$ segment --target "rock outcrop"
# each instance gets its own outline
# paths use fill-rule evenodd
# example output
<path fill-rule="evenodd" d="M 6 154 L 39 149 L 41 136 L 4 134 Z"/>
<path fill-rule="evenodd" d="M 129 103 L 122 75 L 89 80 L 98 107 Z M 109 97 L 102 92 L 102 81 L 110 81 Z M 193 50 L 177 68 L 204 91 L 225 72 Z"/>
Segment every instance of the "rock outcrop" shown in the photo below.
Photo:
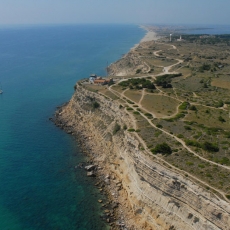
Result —
<path fill-rule="evenodd" d="M 203 230 L 230 229 L 230 207 L 229 203 L 223 200 L 184 176 L 160 163 L 157 159 L 140 148 L 140 144 L 136 133 L 131 133 L 123 129 L 123 126 L 132 127 L 132 121 L 124 108 L 121 107 L 118 101 L 113 101 L 98 94 L 87 90 L 79 83 L 76 86 L 76 90 L 70 102 L 60 108 L 56 114 L 56 123 L 63 128 L 69 133 L 75 135 L 85 135 L 85 141 L 90 143 L 92 151 L 91 156 L 98 165 L 106 168 L 108 173 L 115 173 L 119 179 L 119 187 L 127 196 L 127 204 L 131 206 L 136 223 L 137 229 L 184 229 L 188 230 L 196 229 Z M 119 125 L 121 130 L 114 132 L 114 126 Z M 94 103 L 99 103 L 99 107 L 95 108 Z"/>

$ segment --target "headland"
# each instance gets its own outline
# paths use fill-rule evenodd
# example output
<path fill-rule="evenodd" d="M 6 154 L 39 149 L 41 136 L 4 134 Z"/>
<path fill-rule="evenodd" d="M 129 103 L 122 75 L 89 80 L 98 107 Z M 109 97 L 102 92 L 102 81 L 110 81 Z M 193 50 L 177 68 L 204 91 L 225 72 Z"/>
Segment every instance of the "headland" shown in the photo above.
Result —
<path fill-rule="evenodd" d="M 80 142 L 83 149 L 90 158 L 89 167 L 86 168 L 88 176 L 95 176 L 99 179 L 97 186 L 106 192 L 110 199 L 110 204 L 104 204 L 105 220 L 111 225 L 111 229 L 189 229 L 225 229 L 229 229 L 230 223 L 230 186 L 229 182 L 230 160 L 228 150 L 230 144 L 229 140 L 230 126 L 228 120 L 229 102 L 227 98 L 230 89 L 228 76 L 230 67 L 229 37 L 222 36 L 194 35 L 184 35 L 164 36 L 165 29 L 158 40 L 154 40 L 157 36 L 153 28 L 149 27 L 149 31 L 144 39 L 140 43 L 121 59 L 109 66 L 109 73 L 112 80 L 105 84 L 98 81 L 94 83 L 84 79 L 76 83 L 75 92 L 71 100 L 60 108 L 55 115 L 55 123 L 72 135 L 76 136 Z"/>

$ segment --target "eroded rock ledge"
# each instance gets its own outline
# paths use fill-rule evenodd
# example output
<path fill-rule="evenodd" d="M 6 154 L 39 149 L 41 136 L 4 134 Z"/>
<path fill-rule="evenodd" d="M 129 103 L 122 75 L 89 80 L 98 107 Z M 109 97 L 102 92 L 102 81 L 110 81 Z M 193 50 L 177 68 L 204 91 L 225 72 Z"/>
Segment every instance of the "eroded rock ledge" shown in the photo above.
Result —
<path fill-rule="evenodd" d="M 125 197 L 123 205 L 129 206 L 131 211 L 129 214 L 123 213 L 130 229 L 184 229 L 188 230 L 193 229 L 205 230 L 224 229 L 229 229 L 230 223 L 230 204 L 203 189 L 198 185 L 186 178 L 161 164 L 158 160 L 140 148 L 140 144 L 135 133 L 131 133 L 123 129 L 124 125 L 132 128 L 132 121 L 124 108 L 121 107 L 118 101 L 113 101 L 101 95 L 87 90 L 79 84 L 77 84 L 75 93 L 70 101 L 59 109 L 56 114 L 56 123 L 70 133 L 87 136 L 86 142 L 90 143 L 92 158 L 110 174 L 113 173 L 118 177 L 123 189 L 118 191 L 118 195 Z M 114 133 L 114 128 L 117 123 L 121 128 L 118 132 Z M 97 108 L 93 108 L 94 101 L 101 105 Z"/>

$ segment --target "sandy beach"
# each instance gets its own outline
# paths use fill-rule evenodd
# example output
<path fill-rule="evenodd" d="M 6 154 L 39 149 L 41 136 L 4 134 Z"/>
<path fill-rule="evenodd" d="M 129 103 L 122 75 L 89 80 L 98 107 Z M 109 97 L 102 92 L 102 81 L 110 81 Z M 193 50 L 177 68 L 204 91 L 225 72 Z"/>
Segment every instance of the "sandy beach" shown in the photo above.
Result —
<path fill-rule="evenodd" d="M 159 38 L 156 33 L 157 32 L 152 31 L 148 31 L 144 37 L 140 42 L 142 42 L 153 41 L 154 39 L 154 41 L 159 39 Z"/>
<path fill-rule="evenodd" d="M 143 42 L 154 41 L 158 40 L 158 39 L 161 37 L 157 35 L 157 33 L 148 28 L 144 26 L 139 27 L 145 30 L 146 30 L 146 34 L 145 35 L 138 44 L 135 44 L 134 47 L 131 48 L 131 50 L 134 49 Z"/>

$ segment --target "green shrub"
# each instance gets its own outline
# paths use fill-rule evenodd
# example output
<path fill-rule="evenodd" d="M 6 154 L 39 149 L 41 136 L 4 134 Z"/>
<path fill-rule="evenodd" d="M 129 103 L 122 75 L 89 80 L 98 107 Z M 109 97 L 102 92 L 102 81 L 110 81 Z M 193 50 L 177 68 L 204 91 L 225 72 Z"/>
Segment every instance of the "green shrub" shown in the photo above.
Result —
<path fill-rule="evenodd" d="M 218 107 L 223 107 L 224 106 L 224 102 L 221 100 L 219 101 L 218 102 L 215 106 L 215 107 L 220 108 Z"/>
<path fill-rule="evenodd" d="M 183 102 L 179 107 L 179 109 L 184 110 L 186 110 L 189 106 L 190 105 L 189 102 Z"/>
<path fill-rule="evenodd" d="M 178 134 L 177 137 L 180 138 L 184 138 L 183 134 Z"/>
<path fill-rule="evenodd" d="M 184 113 L 178 113 L 174 118 L 174 120 L 177 120 L 186 116 L 185 115 Z"/>
<path fill-rule="evenodd" d="M 218 152 L 219 150 L 219 148 L 216 144 L 212 143 L 206 141 L 206 143 L 205 141 L 202 145 L 201 143 L 202 150 L 203 149 L 209 152 Z"/>
<path fill-rule="evenodd" d="M 196 106 L 193 105 L 188 108 L 193 111 L 197 111 L 197 110 Z"/>
<path fill-rule="evenodd" d="M 162 131 L 158 131 L 156 132 L 155 132 L 154 136 L 157 137 L 159 137 L 162 133 Z"/>
<path fill-rule="evenodd" d="M 211 65 L 206 63 L 205 63 L 200 67 L 199 68 L 200 73 L 201 72 L 208 71 L 211 69 Z"/>
<path fill-rule="evenodd" d="M 178 74 L 167 74 L 159 76 L 156 78 L 155 83 L 158 86 L 162 86 L 162 88 L 172 88 L 171 81 L 173 80 L 171 79 L 182 75 L 181 73 Z"/>
<path fill-rule="evenodd" d="M 121 126 L 120 125 L 116 123 L 113 130 L 113 135 L 115 135 L 121 128 Z"/>
<path fill-rule="evenodd" d="M 158 128 L 162 128 L 164 127 L 160 124 L 157 124 L 156 127 Z"/>
<path fill-rule="evenodd" d="M 129 100 L 126 101 L 130 104 L 134 104 L 135 103 Z"/>
<path fill-rule="evenodd" d="M 94 103 L 93 101 L 93 108 L 95 109 L 100 107 L 100 104 L 99 103 L 95 101 Z"/>
<path fill-rule="evenodd" d="M 230 138 L 230 132 L 225 132 L 225 136 L 226 138 Z"/>
<path fill-rule="evenodd" d="M 186 139 L 185 141 L 186 145 L 197 147 L 201 147 L 200 143 L 194 140 L 190 140 Z"/>
<path fill-rule="evenodd" d="M 164 155 L 168 155 L 172 153 L 171 147 L 166 143 L 165 142 L 161 144 L 157 144 L 154 149 L 151 150 L 154 154 L 161 153 Z"/>
<path fill-rule="evenodd" d="M 225 157 L 223 157 L 219 162 L 222 164 L 229 165 L 230 161 L 229 158 Z"/>
<path fill-rule="evenodd" d="M 212 178 L 212 175 L 209 173 L 207 173 L 206 176 L 210 178 Z"/>
<path fill-rule="evenodd" d="M 135 129 L 131 128 L 127 130 L 130 132 L 135 132 Z"/>
<path fill-rule="evenodd" d="M 125 130 L 127 130 L 127 125 L 124 125 L 123 128 Z"/>
<path fill-rule="evenodd" d="M 152 114 L 148 113 L 143 114 L 148 117 L 152 117 Z"/>
<path fill-rule="evenodd" d="M 184 126 L 185 130 L 191 130 L 193 129 L 189 126 Z"/>
<path fill-rule="evenodd" d="M 221 123 L 226 122 L 226 120 L 221 116 L 219 116 L 218 119 Z"/>
<path fill-rule="evenodd" d="M 198 167 L 202 168 L 206 168 L 205 167 L 203 164 L 199 164 Z"/>

